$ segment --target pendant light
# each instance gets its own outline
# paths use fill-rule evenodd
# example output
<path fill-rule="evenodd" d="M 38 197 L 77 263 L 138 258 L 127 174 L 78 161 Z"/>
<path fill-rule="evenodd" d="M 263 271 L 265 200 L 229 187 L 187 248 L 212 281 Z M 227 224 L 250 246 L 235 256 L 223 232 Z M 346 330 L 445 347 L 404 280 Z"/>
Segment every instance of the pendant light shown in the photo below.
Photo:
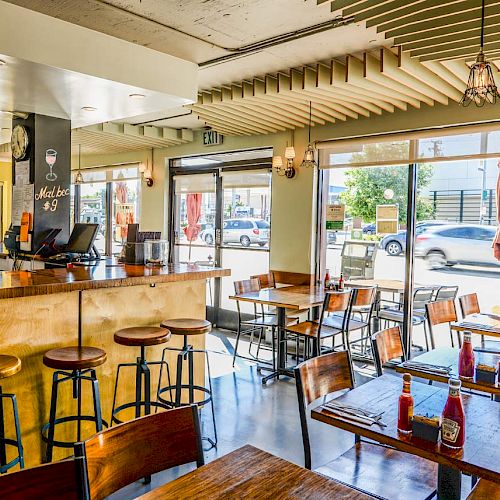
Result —
<path fill-rule="evenodd" d="M 75 180 L 74 184 L 82 184 L 84 181 L 83 176 L 81 170 L 81 145 L 79 145 L 78 168 L 77 175 L 76 173 Z"/>
<path fill-rule="evenodd" d="M 307 168 L 311 167 L 313 168 L 317 166 L 317 162 L 315 160 L 315 151 L 313 146 L 311 142 L 311 136 L 312 114 L 312 103 L 310 100 L 309 126 L 308 129 L 308 145 L 305 151 L 304 158 L 301 164 L 301 167 L 305 167 Z"/>
<path fill-rule="evenodd" d="M 471 102 L 475 103 L 477 107 L 482 107 L 487 102 L 494 105 L 500 96 L 496 85 L 490 63 L 486 60 L 483 52 L 484 34 L 485 0 L 482 0 L 480 50 L 475 62 L 471 67 L 466 90 L 460 102 L 461 106 L 468 106 Z"/>

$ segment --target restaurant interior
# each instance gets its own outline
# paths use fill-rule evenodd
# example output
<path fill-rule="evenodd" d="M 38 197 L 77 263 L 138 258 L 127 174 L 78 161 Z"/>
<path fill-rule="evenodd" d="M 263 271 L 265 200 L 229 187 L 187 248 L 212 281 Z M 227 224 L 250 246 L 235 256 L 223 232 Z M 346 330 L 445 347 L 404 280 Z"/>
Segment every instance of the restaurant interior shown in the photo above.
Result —
<path fill-rule="evenodd" d="M 487 0 L 61 0 L 0 0 L 0 455 L 0 499 L 70 499 L 414 499 L 462 500 L 500 499 L 500 133 L 500 2 Z"/>

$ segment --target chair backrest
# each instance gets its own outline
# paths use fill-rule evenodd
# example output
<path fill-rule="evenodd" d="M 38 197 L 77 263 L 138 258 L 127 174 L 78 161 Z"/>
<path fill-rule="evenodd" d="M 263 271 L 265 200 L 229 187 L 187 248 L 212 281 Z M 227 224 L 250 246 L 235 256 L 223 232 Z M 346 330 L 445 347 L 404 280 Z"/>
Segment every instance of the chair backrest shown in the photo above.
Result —
<path fill-rule="evenodd" d="M 259 281 L 257 278 L 245 279 L 247 280 L 235 281 L 234 284 L 235 294 L 240 294 L 244 293 L 257 292 L 261 289 Z"/>
<path fill-rule="evenodd" d="M 434 288 L 419 288 L 414 291 L 413 300 L 413 306 L 414 310 L 425 310 L 425 305 L 432 301 L 434 293 Z"/>
<path fill-rule="evenodd" d="M 79 491 L 81 487 L 75 459 L 69 459 L 63 461 L 55 462 L 10 473 L 0 475 L 0 499 L 5 500 L 77 500 L 79 498 Z"/>
<path fill-rule="evenodd" d="M 439 287 L 434 298 L 435 301 L 439 301 L 451 299 L 451 300 L 455 300 L 458 293 L 459 286 L 442 286 L 440 287 Z"/>
<path fill-rule="evenodd" d="M 102 431 L 86 441 L 75 445 L 75 457 L 85 459 L 84 468 L 87 475 L 87 488 L 85 497 L 94 500 L 102 499 L 125 486 L 144 477 L 172 467 L 194 462 L 200 467 L 204 462 L 197 405 L 192 405 L 164 411 L 136 419 Z"/>
<path fill-rule="evenodd" d="M 323 307 L 323 313 L 330 312 L 340 312 L 345 311 L 349 309 L 352 296 L 355 292 L 352 290 L 347 290 L 343 291 L 338 291 L 326 292 Z"/>
<path fill-rule="evenodd" d="M 274 279 L 274 276 L 272 272 L 269 273 L 251 276 L 251 279 L 256 279 L 260 282 L 259 283 L 261 289 L 275 288 L 276 287 Z"/>
<path fill-rule="evenodd" d="M 306 413 L 307 406 L 317 399 L 339 390 L 346 389 L 352 389 L 354 386 L 354 382 L 351 359 L 348 351 L 338 351 L 309 359 L 298 365 L 294 370 L 295 375 L 299 410 L 305 458 L 305 467 L 311 470 L 311 454 Z"/>
<path fill-rule="evenodd" d="M 302 285 L 313 286 L 315 285 L 315 274 L 298 273 L 283 271 L 271 271 L 274 277 L 274 282 L 277 284 L 284 284 L 300 286 Z"/>
<path fill-rule="evenodd" d="M 375 361 L 378 376 L 383 375 L 383 365 L 389 361 L 396 358 L 401 358 L 404 362 L 406 358 L 403 347 L 400 328 L 399 325 L 391 328 L 383 330 L 372 335 L 372 342 Z"/>
<path fill-rule="evenodd" d="M 480 309 L 478 301 L 477 293 L 472 293 L 459 297 L 459 301 L 462 315 L 464 318 L 471 314 L 476 314 L 480 313 Z"/>
<path fill-rule="evenodd" d="M 426 304 L 427 315 L 430 325 L 435 325 L 457 321 L 457 317 L 455 305 L 454 300 L 450 299 L 437 302 L 433 302 Z"/>
<path fill-rule="evenodd" d="M 377 286 L 370 287 L 355 287 L 356 292 L 353 301 L 353 306 L 360 307 L 372 306 L 375 301 L 377 289 Z"/>

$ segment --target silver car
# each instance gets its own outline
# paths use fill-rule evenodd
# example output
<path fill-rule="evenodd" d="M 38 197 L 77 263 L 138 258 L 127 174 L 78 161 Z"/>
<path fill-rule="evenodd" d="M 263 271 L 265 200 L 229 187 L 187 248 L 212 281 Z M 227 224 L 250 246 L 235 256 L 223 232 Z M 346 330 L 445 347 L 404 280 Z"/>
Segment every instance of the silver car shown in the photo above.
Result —
<path fill-rule="evenodd" d="M 238 243 L 247 248 L 252 244 L 257 244 L 262 247 L 268 244 L 270 235 L 270 225 L 267 221 L 260 219 L 243 218 L 241 219 L 228 219 L 223 222 L 223 243 Z M 200 238 L 208 245 L 213 245 L 214 241 L 214 229 L 212 228 L 204 231 L 200 234 Z"/>
<path fill-rule="evenodd" d="M 494 258 L 492 244 L 497 229 L 492 226 L 465 224 L 458 225 L 446 225 L 428 229 L 425 233 L 418 235 L 416 239 L 415 255 L 426 259 L 431 269 L 440 269 L 446 266 L 452 266 L 456 264 L 462 264 L 488 266 L 493 265 L 498 266 L 500 263 Z"/>

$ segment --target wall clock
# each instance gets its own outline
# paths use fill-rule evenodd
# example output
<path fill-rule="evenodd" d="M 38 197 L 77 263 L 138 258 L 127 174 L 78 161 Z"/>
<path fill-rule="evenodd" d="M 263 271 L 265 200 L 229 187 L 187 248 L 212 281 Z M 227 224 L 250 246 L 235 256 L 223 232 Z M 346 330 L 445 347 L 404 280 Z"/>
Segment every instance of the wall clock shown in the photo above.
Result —
<path fill-rule="evenodd" d="M 18 125 L 13 128 L 11 138 L 11 148 L 13 157 L 17 160 L 23 160 L 27 155 L 29 144 L 29 134 L 27 128 L 22 125 Z"/>

